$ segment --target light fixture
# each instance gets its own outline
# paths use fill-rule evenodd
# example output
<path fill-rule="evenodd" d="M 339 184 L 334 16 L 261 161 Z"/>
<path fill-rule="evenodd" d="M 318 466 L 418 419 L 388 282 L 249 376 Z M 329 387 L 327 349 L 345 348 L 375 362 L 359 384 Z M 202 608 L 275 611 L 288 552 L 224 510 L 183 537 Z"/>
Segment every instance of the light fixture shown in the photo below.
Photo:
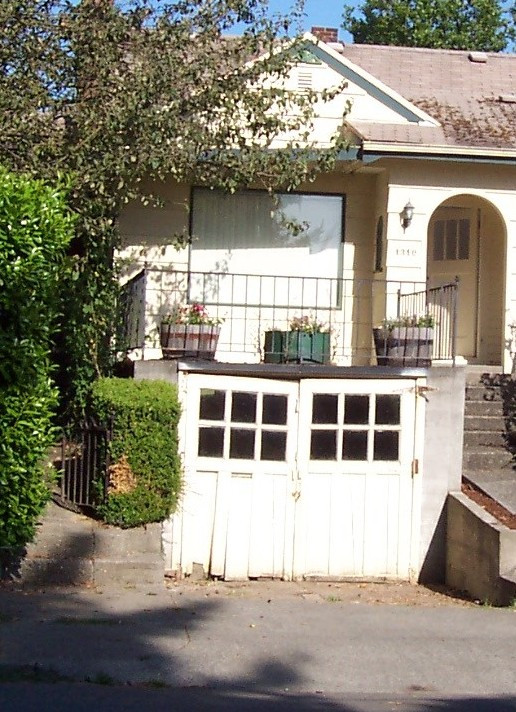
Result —
<path fill-rule="evenodd" d="M 404 230 L 409 227 L 412 221 L 414 213 L 414 207 L 409 200 L 402 210 L 400 214 L 401 224 Z"/>

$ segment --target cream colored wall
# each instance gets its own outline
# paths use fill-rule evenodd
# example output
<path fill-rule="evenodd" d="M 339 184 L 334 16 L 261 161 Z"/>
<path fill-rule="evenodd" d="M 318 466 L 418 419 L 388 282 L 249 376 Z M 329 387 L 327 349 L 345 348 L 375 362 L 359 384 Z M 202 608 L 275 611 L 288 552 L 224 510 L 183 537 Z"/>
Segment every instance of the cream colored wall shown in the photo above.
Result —
<path fill-rule="evenodd" d="M 446 200 L 466 194 L 476 199 L 479 207 L 483 207 L 484 223 L 482 227 L 484 237 L 481 259 L 485 261 L 481 275 L 481 286 L 485 300 L 479 316 L 481 327 L 485 329 L 479 357 L 494 359 L 496 350 L 501 353 L 502 341 L 510 340 L 510 323 L 516 319 L 516 167 L 509 166 L 420 160 L 381 159 L 380 165 L 385 166 L 389 173 L 389 190 L 388 207 L 389 219 L 386 275 L 388 279 L 413 280 L 426 280 L 427 226 L 434 210 Z M 398 215 L 408 200 L 415 206 L 414 218 L 411 226 L 403 232 Z M 497 312 L 503 311 L 503 333 L 500 339 L 489 323 Z M 510 371 L 512 366 L 509 349 L 505 347 L 503 369 Z"/>
<path fill-rule="evenodd" d="M 374 254 L 374 241 L 376 213 L 371 207 L 378 204 L 376 174 L 350 175 L 338 171 L 320 177 L 313 183 L 299 187 L 299 191 L 341 194 L 346 195 L 345 224 L 345 237 L 343 247 L 343 268 L 341 276 L 345 278 L 342 306 L 334 316 L 335 323 L 345 322 L 346 326 L 337 328 L 335 334 L 337 352 L 347 353 L 347 361 L 359 351 L 358 362 L 369 363 L 373 301 L 371 283 Z M 173 246 L 173 234 L 188 231 L 190 187 L 170 181 L 153 188 L 163 200 L 163 207 L 144 206 L 139 203 L 128 205 L 121 216 L 120 225 L 123 246 L 119 254 L 125 265 L 122 274 L 130 278 L 146 265 L 157 267 L 158 271 L 150 271 L 147 278 L 146 346 L 145 358 L 159 358 L 160 354 L 157 328 L 162 314 L 170 310 L 169 296 L 174 277 L 167 270 L 173 267 L 183 269 L 188 266 L 188 249 L 176 250 Z M 271 274 L 282 274 L 281 265 L 275 264 L 271 266 Z M 241 355 L 238 360 L 249 360 L 249 356 Z"/>

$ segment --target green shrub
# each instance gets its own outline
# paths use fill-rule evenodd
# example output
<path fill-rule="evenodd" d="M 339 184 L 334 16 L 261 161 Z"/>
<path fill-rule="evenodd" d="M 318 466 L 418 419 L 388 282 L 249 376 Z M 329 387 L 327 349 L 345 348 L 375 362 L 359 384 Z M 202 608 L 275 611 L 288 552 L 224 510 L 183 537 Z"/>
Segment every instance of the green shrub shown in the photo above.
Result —
<path fill-rule="evenodd" d="M 98 511 L 107 523 L 127 528 L 164 520 L 174 511 L 181 488 L 181 465 L 178 453 L 177 428 L 180 412 L 176 387 L 169 383 L 158 381 L 135 381 L 131 379 L 103 378 L 94 383 L 92 394 L 92 416 L 107 426 L 112 421 L 113 432 L 110 447 L 112 465 L 109 474 L 109 483 L 104 501 L 98 505 Z"/>
<path fill-rule="evenodd" d="M 63 254 L 73 234 L 73 219 L 66 206 L 66 192 L 22 176 L 12 175 L 0 168 L 0 548 L 13 549 L 24 544 L 32 538 L 36 519 L 49 496 L 45 475 L 45 458 L 55 435 L 51 423 L 55 406 L 56 394 L 51 379 L 49 353 L 56 324 L 57 290 L 63 263 Z"/>

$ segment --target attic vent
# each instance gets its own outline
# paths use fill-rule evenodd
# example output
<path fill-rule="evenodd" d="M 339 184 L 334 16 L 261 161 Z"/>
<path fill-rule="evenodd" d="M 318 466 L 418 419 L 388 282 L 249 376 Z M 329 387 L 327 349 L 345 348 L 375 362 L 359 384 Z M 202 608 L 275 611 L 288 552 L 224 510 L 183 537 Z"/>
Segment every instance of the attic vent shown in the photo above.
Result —
<path fill-rule="evenodd" d="M 473 51 L 468 54 L 468 58 L 471 62 L 478 63 L 487 63 L 488 57 L 486 53 L 484 52 L 477 51 Z"/>
<path fill-rule="evenodd" d="M 498 101 L 504 103 L 516 104 L 516 94 L 503 94 L 498 97 Z"/>
<path fill-rule="evenodd" d="M 312 73 L 309 71 L 299 71 L 297 79 L 298 89 L 312 89 Z"/>

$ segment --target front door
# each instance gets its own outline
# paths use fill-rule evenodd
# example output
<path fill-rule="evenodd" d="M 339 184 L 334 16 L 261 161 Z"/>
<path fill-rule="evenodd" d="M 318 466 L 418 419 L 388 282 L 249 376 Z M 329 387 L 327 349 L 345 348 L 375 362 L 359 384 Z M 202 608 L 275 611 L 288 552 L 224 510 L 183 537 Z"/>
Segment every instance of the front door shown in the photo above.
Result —
<path fill-rule="evenodd" d="M 459 278 L 457 317 L 457 354 L 465 357 L 474 358 L 477 354 L 478 288 L 478 233 L 474 219 L 475 213 L 472 208 L 441 207 L 434 214 L 429 224 L 428 243 L 428 276 L 430 288 L 450 283 Z"/>
<path fill-rule="evenodd" d="M 374 577 L 409 579 L 414 540 L 412 533 L 412 467 L 414 455 L 415 397 L 414 380 L 308 379 L 296 382 L 265 379 L 191 374 L 187 376 L 185 426 L 185 490 L 180 513 L 174 519 L 177 566 L 187 573 L 198 563 L 209 574 L 229 579 L 268 577 L 289 579 L 307 577 Z"/>

